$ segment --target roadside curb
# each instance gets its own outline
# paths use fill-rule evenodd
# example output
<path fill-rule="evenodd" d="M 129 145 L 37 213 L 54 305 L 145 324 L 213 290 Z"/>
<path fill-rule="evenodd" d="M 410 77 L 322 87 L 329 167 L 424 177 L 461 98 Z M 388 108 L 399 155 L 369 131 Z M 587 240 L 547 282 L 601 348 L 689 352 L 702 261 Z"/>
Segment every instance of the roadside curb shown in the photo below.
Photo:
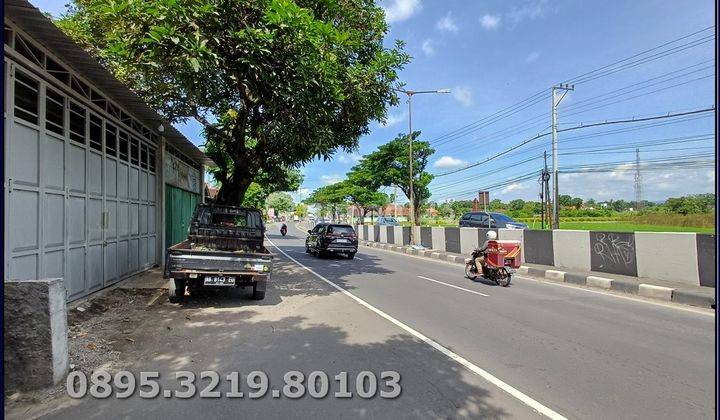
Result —
<path fill-rule="evenodd" d="M 517 269 L 517 273 L 554 282 L 574 284 L 588 287 L 635 295 L 650 299 L 712 309 L 716 307 L 715 298 L 691 289 L 673 288 L 644 283 L 639 283 L 622 279 L 608 278 L 569 272 L 553 269 L 543 269 L 534 267 L 522 266 Z M 464 264 L 465 257 L 427 249 L 416 249 L 406 246 L 401 246 L 368 241 L 359 241 L 359 245 L 413 255 L 425 258 L 445 261 L 458 264 Z"/>

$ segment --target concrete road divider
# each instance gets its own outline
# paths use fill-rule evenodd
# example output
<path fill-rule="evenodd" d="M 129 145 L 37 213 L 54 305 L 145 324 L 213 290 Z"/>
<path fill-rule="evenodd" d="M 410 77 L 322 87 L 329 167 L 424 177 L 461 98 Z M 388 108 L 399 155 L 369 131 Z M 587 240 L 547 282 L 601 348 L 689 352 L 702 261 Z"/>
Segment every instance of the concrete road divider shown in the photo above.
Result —
<path fill-rule="evenodd" d="M 661 300 L 672 301 L 673 289 L 671 288 L 661 286 L 646 284 L 640 284 L 638 290 L 638 295 L 642 296 Z"/>
<path fill-rule="evenodd" d="M 601 277 L 591 276 L 586 277 L 586 285 L 588 286 L 601 288 L 606 289 L 611 289 L 613 280 L 611 279 Z"/>
<path fill-rule="evenodd" d="M 546 270 L 545 273 L 545 278 L 554 280 L 559 281 L 564 281 L 565 275 L 566 273 L 561 271 L 553 270 Z"/>

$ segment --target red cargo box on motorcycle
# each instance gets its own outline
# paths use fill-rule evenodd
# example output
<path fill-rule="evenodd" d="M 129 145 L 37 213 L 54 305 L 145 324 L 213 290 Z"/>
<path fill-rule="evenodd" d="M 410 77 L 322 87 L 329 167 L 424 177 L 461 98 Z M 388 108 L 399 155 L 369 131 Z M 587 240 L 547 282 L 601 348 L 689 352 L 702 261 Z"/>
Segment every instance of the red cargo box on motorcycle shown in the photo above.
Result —
<path fill-rule="evenodd" d="M 486 263 L 487 264 L 492 267 L 507 267 L 515 269 L 519 268 L 521 264 L 521 245 L 520 241 L 508 240 L 496 240 L 494 241 L 489 241 L 487 250 Z"/>

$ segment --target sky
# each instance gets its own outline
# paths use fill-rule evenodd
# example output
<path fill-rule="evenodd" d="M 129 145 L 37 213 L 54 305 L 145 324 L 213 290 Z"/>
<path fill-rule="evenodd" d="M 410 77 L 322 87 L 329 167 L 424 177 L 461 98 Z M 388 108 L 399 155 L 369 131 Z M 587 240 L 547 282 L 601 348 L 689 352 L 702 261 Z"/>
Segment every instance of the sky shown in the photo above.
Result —
<path fill-rule="evenodd" d="M 435 150 L 427 170 L 437 176 L 430 186 L 434 201 L 472 199 L 479 190 L 489 189 L 491 198 L 506 201 L 514 199 L 538 200 L 539 184 L 534 173 L 543 167 L 542 152 L 547 151 L 550 168 L 550 136 L 541 137 L 500 157 L 454 174 L 442 175 L 485 160 L 537 135 L 548 132 L 551 122 L 550 86 L 575 79 L 575 90 L 568 92 L 558 106 L 558 126 L 560 130 L 597 122 L 681 112 L 706 108 L 714 105 L 715 80 L 714 27 L 714 2 L 710 0 L 687 0 L 680 2 L 639 0 L 602 2 L 563 0 L 480 1 L 381 0 L 390 28 L 385 44 L 390 47 L 396 39 L 404 40 L 412 61 L 398 74 L 408 90 L 451 89 L 449 94 L 416 95 L 413 100 L 413 129 L 422 132 L 420 139 L 430 141 Z M 715 166 L 698 167 L 687 160 L 715 161 L 713 111 L 679 118 L 584 128 L 558 134 L 559 193 L 599 200 L 634 199 L 636 146 L 640 149 L 642 198 L 656 202 L 675 196 L 715 191 Z M 399 106 L 389 108 L 386 122 L 370 122 L 370 133 L 359 140 L 359 149 L 351 153 L 338 152 L 331 161 L 315 161 L 301 168 L 305 178 L 301 188 L 292 194 L 297 201 L 318 187 L 342 180 L 346 172 L 363 156 L 407 130 L 407 104 L 403 98 Z M 647 61 L 619 68 L 631 59 L 608 69 L 620 69 L 587 82 L 576 77 L 694 33 L 690 36 L 636 57 Z M 199 124 L 190 122 L 177 128 L 197 145 L 203 142 Z M 35 6 L 56 15 L 64 10 L 64 1 L 34 0 Z M 603 172 L 579 172 L 578 165 L 603 165 Z M 686 162 L 690 168 L 678 168 L 677 162 Z"/>

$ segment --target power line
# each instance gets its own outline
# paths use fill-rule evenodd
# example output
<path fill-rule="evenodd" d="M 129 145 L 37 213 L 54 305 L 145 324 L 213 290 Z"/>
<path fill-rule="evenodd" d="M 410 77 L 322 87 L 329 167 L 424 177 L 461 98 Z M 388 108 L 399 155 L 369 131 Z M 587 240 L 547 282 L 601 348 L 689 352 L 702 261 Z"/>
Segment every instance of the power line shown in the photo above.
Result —
<path fill-rule="evenodd" d="M 681 116 L 692 115 L 715 110 L 714 107 L 673 114 L 668 114 L 656 116 L 641 118 L 624 119 L 613 121 L 609 121 L 587 124 L 582 124 L 576 127 L 557 130 L 557 132 L 562 132 L 571 131 L 583 128 L 588 128 L 597 126 L 639 122 L 656 120 Z M 435 175 L 436 178 L 449 175 L 467 170 L 485 163 L 507 154 L 537 139 L 547 136 L 552 133 L 545 133 L 539 134 L 521 142 L 507 149 L 489 157 L 482 161 L 466 166 L 466 167 Z"/>

